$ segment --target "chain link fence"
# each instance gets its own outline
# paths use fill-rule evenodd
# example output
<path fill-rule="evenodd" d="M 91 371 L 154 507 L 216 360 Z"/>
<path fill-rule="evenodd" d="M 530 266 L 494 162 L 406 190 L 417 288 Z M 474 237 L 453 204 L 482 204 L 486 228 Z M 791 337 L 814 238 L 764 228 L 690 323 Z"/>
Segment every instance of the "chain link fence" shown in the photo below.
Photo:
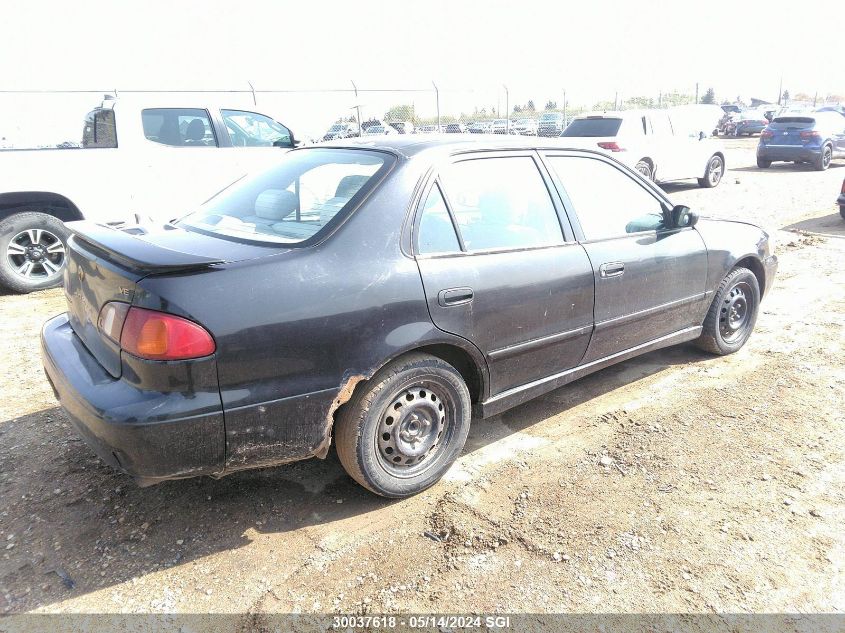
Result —
<path fill-rule="evenodd" d="M 141 99 L 152 107 L 220 107 L 253 110 L 270 116 L 291 128 L 301 141 L 314 142 L 362 135 L 451 133 L 559 136 L 575 116 L 590 111 L 664 108 L 715 100 L 711 89 L 699 95 L 697 86 L 661 91 L 657 94 L 626 96 L 614 91 L 599 98 L 551 86 L 538 90 L 512 89 L 507 85 L 456 87 L 432 85 L 403 89 L 362 87 L 351 81 L 348 87 L 311 90 L 259 89 L 249 84 L 244 88 L 216 90 L 168 91 L 147 90 L 0 91 L 0 147 L 70 147 L 79 142 L 84 116 L 105 98 Z M 813 100 L 818 105 L 839 103 L 845 100 L 833 94 L 821 99 L 817 94 Z"/>

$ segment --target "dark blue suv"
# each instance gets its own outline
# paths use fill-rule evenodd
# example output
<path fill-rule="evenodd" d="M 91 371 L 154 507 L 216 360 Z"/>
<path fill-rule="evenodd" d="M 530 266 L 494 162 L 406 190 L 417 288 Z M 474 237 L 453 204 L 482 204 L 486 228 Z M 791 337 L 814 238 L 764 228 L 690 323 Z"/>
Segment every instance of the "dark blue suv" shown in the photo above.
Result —
<path fill-rule="evenodd" d="M 777 116 L 762 132 L 757 150 L 757 165 L 761 168 L 769 168 L 774 161 L 782 161 L 798 163 L 810 163 L 818 170 L 826 170 L 833 158 L 845 157 L 845 117 L 833 111 L 819 111 L 796 115 Z"/>

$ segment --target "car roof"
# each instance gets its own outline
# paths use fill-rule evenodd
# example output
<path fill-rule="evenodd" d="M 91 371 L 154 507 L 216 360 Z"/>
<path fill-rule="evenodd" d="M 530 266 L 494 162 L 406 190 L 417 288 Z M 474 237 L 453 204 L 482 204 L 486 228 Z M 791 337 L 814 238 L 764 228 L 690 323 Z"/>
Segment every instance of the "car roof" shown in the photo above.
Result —
<path fill-rule="evenodd" d="M 474 151 L 550 149 L 554 150 L 571 149 L 581 151 L 580 149 L 571 147 L 566 139 L 488 134 L 466 135 L 444 134 L 435 134 L 423 136 L 396 135 L 371 138 L 354 138 L 324 142 L 307 147 L 313 148 L 326 147 L 335 148 L 368 149 L 386 151 L 409 158 L 422 153 L 439 152 L 446 154 Z"/>

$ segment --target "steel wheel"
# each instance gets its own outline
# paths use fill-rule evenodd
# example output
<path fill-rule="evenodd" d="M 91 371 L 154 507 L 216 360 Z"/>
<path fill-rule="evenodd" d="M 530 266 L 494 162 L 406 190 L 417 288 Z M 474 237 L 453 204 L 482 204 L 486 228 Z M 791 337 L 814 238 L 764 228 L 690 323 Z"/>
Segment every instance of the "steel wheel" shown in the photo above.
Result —
<path fill-rule="evenodd" d="M 462 375 L 451 365 L 438 358 L 418 353 L 409 353 L 389 363 L 355 393 L 352 399 L 342 410 L 335 426 L 335 436 L 338 456 L 346 471 L 359 483 L 376 494 L 393 498 L 407 497 L 431 486 L 441 478 L 460 454 L 468 433 L 471 417 L 471 399 Z"/>
<path fill-rule="evenodd" d="M 48 230 L 32 228 L 20 232 L 13 237 L 6 248 L 6 256 L 14 273 L 27 280 L 34 281 L 40 281 L 54 276 L 64 267 L 66 254 L 64 244 L 58 236 Z"/>
<path fill-rule="evenodd" d="M 392 475 L 400 477 L 413 477 L 428 466 L 425 460 L 433 461 L 436 457 L 440 444 L 440 440 L 449 429 L 449 417 L 454 415 L 454 403 L 450 402 L 450 397 L 431 383 L 422 383 L 403 390 L 394 397 L 391 403 L 382 414 L 376 438 L 380 466 Z"/>
<path fill-rule="evenodd" d="M 753 297 L 751 286 L 746 282 L 739 282 L 724 296 L 719 315 L 719 329 L 722 339 L 729 344 L 734 342 L 743 337 L 753 315 Z"/>

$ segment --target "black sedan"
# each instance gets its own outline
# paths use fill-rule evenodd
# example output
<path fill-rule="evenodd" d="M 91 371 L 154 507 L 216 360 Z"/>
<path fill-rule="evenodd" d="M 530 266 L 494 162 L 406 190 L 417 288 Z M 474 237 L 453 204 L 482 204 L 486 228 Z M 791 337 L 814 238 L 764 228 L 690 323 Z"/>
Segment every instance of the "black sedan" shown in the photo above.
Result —
<path fill-rule="evenodd" d="M 41 339 L 46 373 L 74 426 L 104 460 L 146 485 L 167 479 L 226 473 L 326 455 L 333 437 L 341 463 L 367 489 L 390 498 L 414 494 L 437 482 L 462 451 L 471 419 L 492 416 L 604 367 L 652 350 L 688 341 L 718 355 L 741 349 L 753 330 L 762 296 L 770 289 L 777 264 L 764 231 L 747 223 L 703 219 L 685 206 L 673 206 L 661 190 L 609 157 L 547 139 L 456 137 L 352 139 L 289 152 L 274 168 L 229 188 L 195 212 L 165 226 L 117 228 L 73 222 L 65 280 L 69 311 L 45 323 Z"/>

